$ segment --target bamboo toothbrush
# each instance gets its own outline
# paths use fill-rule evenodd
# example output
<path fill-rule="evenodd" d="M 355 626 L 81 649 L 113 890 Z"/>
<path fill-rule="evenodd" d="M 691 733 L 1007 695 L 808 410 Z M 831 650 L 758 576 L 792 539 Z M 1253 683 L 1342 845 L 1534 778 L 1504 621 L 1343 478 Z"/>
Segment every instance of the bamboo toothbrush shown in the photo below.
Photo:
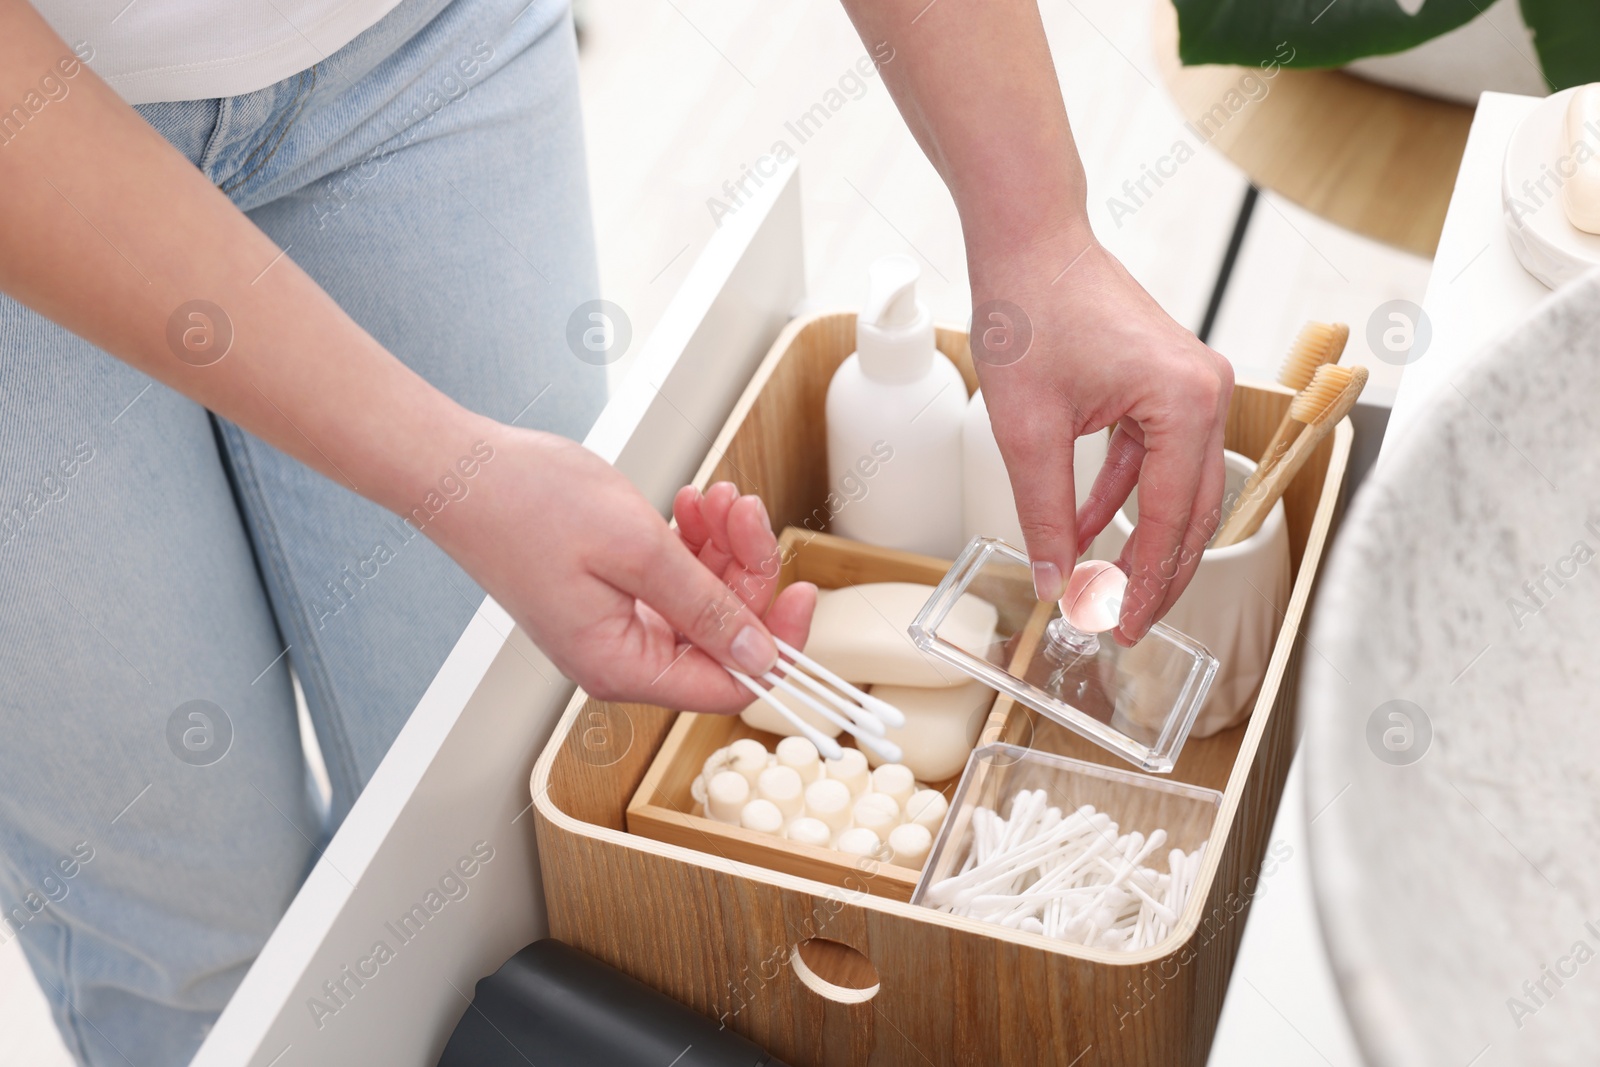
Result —
<path fill-rule="evenodd" d="M 1214 548 L 1235 544 L 1253 535 L 1317 446 L 1351 410 L 1367 382 L 1369 371 L 1364 367 L 1347 368 L 1329 364 L 1316 369 L 1310 386 L 1297 395 L 1290 408 L 1291 417 L 1306 427 L 1296 437 L 1286 453 L 1272 468 L 1253 496 L 1243 496 L 1214 542 Z"/>
<path fill-rule="evenodd" d="M 1279 383 L 1299 393 L 1307 389 L 1320 366 L 1337 363 L 1348 341 L 1349 327 L 1343 323 L 1328 324 L 1310 321 L 1301 330 L 1285 359 L 1278 376 Z M 1286 412 L 1252 476 L 1258 483 L 1287 450 L 1301 423 L 1295 420 Z"/>
<path fill-rule="evenodd" d="M 1278 374 L 1279 383 L 1300 393 L 1307 389 L 1319 367 L 1337 363 L 1348 341 L 1349 327 L 1343 323 L 1328 324 L 1309 321 L 1300 331 Z M 1273 467 L 1286 452 L 1304 423 L 1294 418 L 1291 409 L 1286 411 L 1265 451 L 1241 489 L 1232 511 L 1237 513 L 1242 502 L 1251 499 Z"/>

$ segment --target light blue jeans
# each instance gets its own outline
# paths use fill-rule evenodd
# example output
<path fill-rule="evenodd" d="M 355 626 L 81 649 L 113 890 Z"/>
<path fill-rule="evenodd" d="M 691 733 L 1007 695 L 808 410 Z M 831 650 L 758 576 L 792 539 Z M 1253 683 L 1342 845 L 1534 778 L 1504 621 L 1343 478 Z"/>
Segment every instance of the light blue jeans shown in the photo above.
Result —
<path fill-rule="evenodd" d="M 306 783 L 288 665 L 300 677 L 332 780 L 332 825 L 344 817 L 484 595 L 440 550 L 397 519 L 7 298 L 0 300 L 0 934 L 20 939 L 73 1055 L 94 1067 L 159 1067 L 187 1063 L 300 885 L 326 832 Z M 584 167 L 573 29 L 564 0 L 405 0 L 386 19 L 312 70 L 239 98 L 142 106 L 141 113 L 376 338 L 431 382 L 469 407 L 497 419 L 581 437 L 604 403 L 603 369 L 576 359 L 565 341 L 568 315 L 599 293 Z"/>

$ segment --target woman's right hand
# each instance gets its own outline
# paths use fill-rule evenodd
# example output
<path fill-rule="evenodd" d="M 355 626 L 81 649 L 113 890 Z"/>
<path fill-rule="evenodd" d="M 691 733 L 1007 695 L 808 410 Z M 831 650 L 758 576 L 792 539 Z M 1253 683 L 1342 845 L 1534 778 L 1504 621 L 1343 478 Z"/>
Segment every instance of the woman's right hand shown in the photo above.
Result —
<path fill-rule="evenodd" d="M 807 638 L 817 590 L 808 583 L 794 583 L 775 596 L 779 550 L 761 501 L 721 482 L 704 494 L 690 487 L 680 491 L 673 508 L 680 527 L 675 533 L 618 470 L 580 445 L 556 436 L 478 420 L 476 435 L 494 448 L 493 458 L 482 464 L 465 498 L 444 508 L 424 529 L 505 608 L 564 674 L 601 700 L 644 702 L 684 710 L 732 714 L 749 704 L 753 696 L 724 669 L 727 665 L 754 676 L 769 670 L 778 657 L 773 635 L 801 647 Z"/>
<path fill-rule="evenodd" d="M 734 711 L 752 699 L 720 664 L 760 673 L 776 660 L 773 632 L 798 645 L 807 633 L 815 590 L 798 585 L 773 600 L 773 581 L 749 578 L 777 548 L 759 517 L 760 501 L 708 501 L 693 552 L 617 471 L 578 445 L 555 436 L 507 427 L 467 412 L 389 354 L 207 179 L 86 66 L 74 65 L 72 94 L 0 151 L 0 290 L 336 481 L 403 516 L 411 515 L 505 608 L 564 672 L 595 695 L 704 711 Z M 0 100 L 21 100 L 72 49 L 25 3 L 0 6 Z M 173 314 L 201 293 L 230 321 L 233 344 L 214 359 L 195 363 L 174 349 L 168 333 Z M 479 440 L 495 451 L 487 463 L 471 451 Z"/>

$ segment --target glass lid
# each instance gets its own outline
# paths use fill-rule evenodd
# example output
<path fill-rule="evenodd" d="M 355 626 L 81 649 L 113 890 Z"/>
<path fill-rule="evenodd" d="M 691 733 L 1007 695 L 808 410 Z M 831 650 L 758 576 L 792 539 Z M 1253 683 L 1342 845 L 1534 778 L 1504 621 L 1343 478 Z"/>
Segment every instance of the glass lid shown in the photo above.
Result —
<path fill-rule="evenodd" d="M 1062 617 L 1061 605 L 1036 599 L 1027 555 L 1000 540 L 978 537 L 968 544 L 908 630 L 918 647 L 1150 772 L 1171 772 L 1216 673 L 1218 661 L 1207 649 L 1183 634 L 1159 623 L 1133 648 L 1122 648 L 1107 634 L 1083 633 Z M 999 619 L 990 627 L 990 612 L 976 610 L 968 597 L 984 601 L 995 608 Z"/>

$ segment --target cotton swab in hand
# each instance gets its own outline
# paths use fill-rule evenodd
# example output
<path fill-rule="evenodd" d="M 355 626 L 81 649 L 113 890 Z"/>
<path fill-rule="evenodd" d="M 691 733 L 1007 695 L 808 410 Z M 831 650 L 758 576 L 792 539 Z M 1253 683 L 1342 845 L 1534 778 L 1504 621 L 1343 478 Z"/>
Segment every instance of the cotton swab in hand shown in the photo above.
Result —
<path fill-rule="evenodd" d="M 803 677 L 792 672 L 785 676 L 780 676 L 772 670 L 762 676 L 762 680 L 775 688 L 781 689 L 795 699 L 803 703 L 825 719 L 855 737 L 859 746 L 864 747 L 891 763 L 897 763 L 903 755 L 899 745 L 880 736 L 884 728 L 881 722 L 874 720 L 875 729 L 845 718 L 813 699 L 790 682 L 789 678 Z"/>
<path fill-rule="evenodd" d="M 776 644 L 780 651 L 799 665 L 837 688 L 859 703 L 861 708 L 878 719 L 889 728 L 899 728 L 905 726 L 905 718 L 902 712 L 890 704 L 863 691 L 782 640 L 774 637 Z"/>
<path fill-rule="evenodd" d="M 785 676 L 801 683 L 848 715 L 861 727 L 878 736 L 885 735 L 886 727 L 882 720 L 859 705 L 847 701 L 836 692 L 807 675 L 803 671 L 795 670 L 793 665 L 780 660 L 779 666 L 785 670 Z"/>
<path fill-rule="evenodd" d="M 780 659 L 773 668 L 760 677 L 770 688 L 764 689 L 752 678 L 730 668 L 729 672 L 761 700 L 777 711 L 800 731 L 827 759 L 837 759 L 842 750 L 836 741 L 828 738 L 771 693 L 778 688 L 828 722 L 855 737 L 858 745 L 890 763 L 898 763 L 903 755 L 901 747 L 884 736 L 887 728 L 904 726 L 905 716 L 892 705 L 861 690 L 782 640 L 774 638 L 778 648 L 789 660 Z M 822 682 L 810 676 L 807 671 L 818 675 Z"/>
<path fill-rule="evenodd" d="M 765 702 L 792 724 L 817 747 L 819 753 L 828 759 L 837 759 L 842 757 L 843 750 L 837 741 L 824 735 L 772 695 L 772 691 L 764 688 L 747 675 L 731 668 L 726 668 L 730 675 L 752 692 L 757 698 Z"/>

